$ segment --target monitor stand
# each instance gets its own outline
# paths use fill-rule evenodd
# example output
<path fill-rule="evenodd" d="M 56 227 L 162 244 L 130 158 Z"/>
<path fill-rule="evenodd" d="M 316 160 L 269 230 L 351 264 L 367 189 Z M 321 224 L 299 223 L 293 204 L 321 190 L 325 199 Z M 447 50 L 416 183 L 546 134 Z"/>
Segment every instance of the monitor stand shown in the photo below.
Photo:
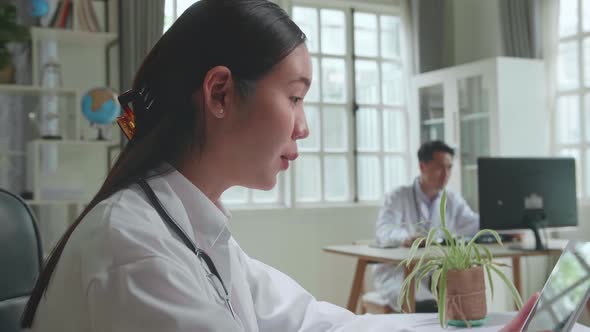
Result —
<path fill-rule="evenodd" d="M 535 246 L 533 250 L 540 251 L 547 250 L 547 246 L 543 243 L 539 232 L 540 228 L 546 225 L 546 214 L 544 209 L 527 209 L 524 213 L 523 220 L 523 224 L 525 225 L 533 231 L 535 239 Z"/>

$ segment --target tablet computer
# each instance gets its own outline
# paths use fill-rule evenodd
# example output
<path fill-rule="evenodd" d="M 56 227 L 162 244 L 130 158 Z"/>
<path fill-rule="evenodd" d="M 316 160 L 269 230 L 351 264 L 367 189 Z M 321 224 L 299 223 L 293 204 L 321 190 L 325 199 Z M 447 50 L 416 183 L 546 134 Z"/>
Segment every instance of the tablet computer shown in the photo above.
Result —
<path fill-rule="evenodd" d="M 523 326 L 522 332 L 545 331 L 567 332 L 571 330 L 588 300 L 590 293 L 590 242 L 570 241 L 562 253 L 543 288 L 539 297 Z"/>

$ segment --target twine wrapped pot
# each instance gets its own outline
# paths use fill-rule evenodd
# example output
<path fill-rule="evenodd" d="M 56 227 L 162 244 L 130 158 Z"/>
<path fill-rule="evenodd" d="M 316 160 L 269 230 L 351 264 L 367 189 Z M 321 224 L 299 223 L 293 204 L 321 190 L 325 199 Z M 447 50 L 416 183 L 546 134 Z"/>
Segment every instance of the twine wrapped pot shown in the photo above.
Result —
<path fill-rule="evenodd" d="M 486 316 L 487 312 L 485 290 L 484 272 L 482 266 L 477 266 L 466 270 L 451 270 L 447 272 L 446 299 L 446 318 L 450 320 L 463 320 L 469 326 L 470 324 L 466 321 L 478 320 L 482 319 Z"/>

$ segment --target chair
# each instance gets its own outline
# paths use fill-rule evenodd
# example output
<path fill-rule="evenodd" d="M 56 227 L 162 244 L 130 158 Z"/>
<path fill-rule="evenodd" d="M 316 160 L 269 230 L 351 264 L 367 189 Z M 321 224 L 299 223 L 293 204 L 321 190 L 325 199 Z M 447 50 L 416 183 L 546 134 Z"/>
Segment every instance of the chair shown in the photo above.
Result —
<path fill-rule="evenodd" d="M 21 331 L 20 324 L 21 315 L 40 271 L 42 264 L 42 248 L 35 218 L 27 204 L 19 197 L 0 188 L 0 243 L 2 244 L 0 252 L 0 331 L 7 332 Z"/>

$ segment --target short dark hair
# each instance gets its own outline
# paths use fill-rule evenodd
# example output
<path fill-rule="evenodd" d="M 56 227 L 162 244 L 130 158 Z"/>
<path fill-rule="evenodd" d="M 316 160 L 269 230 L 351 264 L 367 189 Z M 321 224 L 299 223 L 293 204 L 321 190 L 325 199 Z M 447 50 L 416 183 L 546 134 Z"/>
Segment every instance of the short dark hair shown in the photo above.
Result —
<path fill-rule="evenodd" d="M 423 143 L 420 147 L 417 154 L 420 162 L 427 162 L 431 161 L 434 157 L 434 153 L 439 152 L 449 153 L 450 155 L 454 157 L 455 153 L 454 149 L 442 141 L 438 140 L 434 140 L 436 141 L 431 141 Z"/>

